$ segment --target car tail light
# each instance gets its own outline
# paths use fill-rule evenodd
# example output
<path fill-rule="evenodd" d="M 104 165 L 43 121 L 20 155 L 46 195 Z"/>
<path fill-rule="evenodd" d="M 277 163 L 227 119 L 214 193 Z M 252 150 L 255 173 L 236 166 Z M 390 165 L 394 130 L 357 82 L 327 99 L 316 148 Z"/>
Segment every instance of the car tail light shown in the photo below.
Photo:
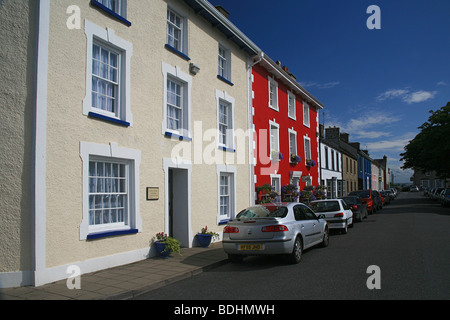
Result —
<path fill-rule="evenodd" d="M 355 211 L 356 209 L 357 211 L 358 207 L 357 205 L 353 205 L 352 207 Z"/>
<path fill-rule="evenodd" d="M 344 215 L 342 212 L 341 213 L 335 214 L 334 217 L 343 217 Z"/>
<path fill-rule="evenodd" d="M 239 229 L 236 227 L 234 227 L 226 226 L 224 229 L 223 233 L 239 233 Z"/>
<path fill-rule="evenodd" d="M 271 226 L 267 226 L 262 228 L 261 231 L 264 232 L 284 232 L 289 231 L 287 227 L 283 225 L 273 225 Z"/>

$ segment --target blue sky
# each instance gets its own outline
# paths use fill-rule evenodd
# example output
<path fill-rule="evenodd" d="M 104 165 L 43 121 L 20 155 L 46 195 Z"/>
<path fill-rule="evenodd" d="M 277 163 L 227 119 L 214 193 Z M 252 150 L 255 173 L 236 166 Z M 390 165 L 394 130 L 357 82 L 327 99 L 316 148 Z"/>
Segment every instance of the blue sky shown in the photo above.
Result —
<path fill-rule="evenodd" d="M 360 142 L 362 148 L 367 147 L 372 158 L 388 157 L 388 164 L 394 173 L 396 182 L 408 182 L 413 172 L 400 170 L 399 154 L 403 151 L 403 147 L 420 131 L 416 129 L 428 119 L 430 110 L 438 109 L 450 101 L 450 0 L 281 0 L 277 1 L 259 0 L 209 0 L 214 5 L 221 5 L 231 13 L 229 19 L 273 60 L 279 60 L 297 77 L 297 81 L 326 106 L 320 114 L 321 123 L 325 120 L 325 126 L 337 126 L 349 134 L 351 142 Z M 366 22 L 372 16 L 366 12 L 370 5 L 377 5 L 381 12 L 381 29 L 368 30 Z"/>

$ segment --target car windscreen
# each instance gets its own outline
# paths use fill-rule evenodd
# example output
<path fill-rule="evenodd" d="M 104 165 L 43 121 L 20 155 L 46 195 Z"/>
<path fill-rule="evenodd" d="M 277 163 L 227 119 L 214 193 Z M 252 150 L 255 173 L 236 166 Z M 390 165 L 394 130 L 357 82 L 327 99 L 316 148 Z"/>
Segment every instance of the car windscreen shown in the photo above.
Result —
<path fill-rule="evenodd" d="M 322 201 L 318 202 L 312 202 L 308 205 L 317 213 L 318 212 L 326 212 L 339 211 L 340 209 L 340 207 L 338 201 Z"/>
<path fill-rule="evenodd" d="M 240 219 L 259 218 L 274 217 L 283 218 L 287 216 L 288 210 L 285 206 L 265 205 L 261 205 L 259 206 L 255 206 L 247 208 L 243 210 L 238 214 L 236 218 Z"/>

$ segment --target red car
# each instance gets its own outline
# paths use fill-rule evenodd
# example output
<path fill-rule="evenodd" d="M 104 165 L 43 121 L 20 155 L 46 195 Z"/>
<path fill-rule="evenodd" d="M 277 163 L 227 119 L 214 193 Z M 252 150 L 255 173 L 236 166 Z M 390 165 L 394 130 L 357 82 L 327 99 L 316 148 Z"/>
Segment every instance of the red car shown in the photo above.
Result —
<path fill-rule="evenodd" d="M 349 196 L 357 196 L 360 198 L 363 203 L 367 203 L 367 210 L 369 214 L 372 214 L 376 209 L 374 205 L 374 200 L 372 192 L 372 190 L 357 190 L 359 191 L 354 191 L 349 193 Z"/>

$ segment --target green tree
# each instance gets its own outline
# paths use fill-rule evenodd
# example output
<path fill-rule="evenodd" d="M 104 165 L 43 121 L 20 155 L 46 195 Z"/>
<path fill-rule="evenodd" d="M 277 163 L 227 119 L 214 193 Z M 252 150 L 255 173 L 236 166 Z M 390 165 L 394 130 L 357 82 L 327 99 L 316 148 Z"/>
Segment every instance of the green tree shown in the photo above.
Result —
<path fill-rule="evenodd" d="M 418 128 L 421 129 L 419 134 L 405 146 L 405 152 L 401 154 L 401 160 L 404 161 L 403 170 L 408 168 L 425 172 L 430 171 L 435 171 L 440 177 L 445 178 L 450 177 L 450 101 L 447 105 L 435 111 L 430 111 L 431 115 L 428 121 Z"/>

